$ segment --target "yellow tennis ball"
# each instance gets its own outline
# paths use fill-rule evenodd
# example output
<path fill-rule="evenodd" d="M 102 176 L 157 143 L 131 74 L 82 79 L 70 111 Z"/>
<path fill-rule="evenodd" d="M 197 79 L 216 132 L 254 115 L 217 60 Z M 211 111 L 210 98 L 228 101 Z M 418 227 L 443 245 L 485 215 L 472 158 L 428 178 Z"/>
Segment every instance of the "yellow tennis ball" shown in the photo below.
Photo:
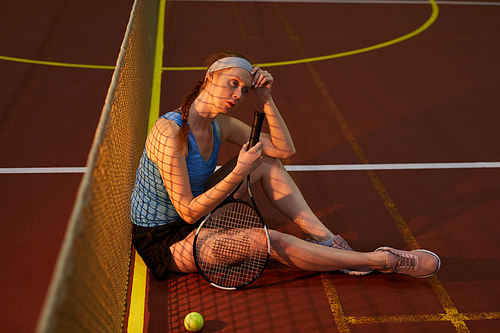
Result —
<path fill-rule="evenodd" d="M 184 322 L 185 327 L 188 331 L 192 332 L 196 332 L 202 329 L 202 328 L 204 324 L 204 320 L 202 316 L 198 313 L 196 312 L 191 312 L 185 317 Z"/>

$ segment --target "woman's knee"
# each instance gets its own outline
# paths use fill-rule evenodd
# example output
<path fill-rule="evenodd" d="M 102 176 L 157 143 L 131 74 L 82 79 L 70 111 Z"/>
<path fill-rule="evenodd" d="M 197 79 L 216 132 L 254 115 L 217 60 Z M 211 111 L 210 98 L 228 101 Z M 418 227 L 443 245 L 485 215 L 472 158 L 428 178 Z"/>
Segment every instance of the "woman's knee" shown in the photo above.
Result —
<path fill-rule="evenodd" d="M 268 168 L 277 168 L 282 170 L 285 171 L 285 169 L 280 159 L 278 158 L 271 157 L 267 156 L 263 156 L 263 163 L 262 165 Z"/>
<path fill-rule="evenodd" d="M 281 159 L 265 156 L 263 156 L 262 164 L 253 172 L 251 178 L 255 181 L 252 183 L 259 181 L 268 177 L 275 176 L 279 173 L 288 173 L 280 160 Z"/>

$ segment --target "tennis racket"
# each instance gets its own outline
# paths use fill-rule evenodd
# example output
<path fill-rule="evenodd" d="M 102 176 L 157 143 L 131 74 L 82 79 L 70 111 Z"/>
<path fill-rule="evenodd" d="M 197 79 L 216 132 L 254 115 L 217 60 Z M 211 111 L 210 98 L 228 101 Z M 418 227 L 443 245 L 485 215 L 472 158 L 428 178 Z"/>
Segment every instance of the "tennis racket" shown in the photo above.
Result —
<path fill-rule="evenodd" d="M 256 205 L 250 186 L 250 174 L 246 180 L 251 202 L 234 198 L 235 192 L 239 189 L 243 182 L 217 207 L 207 215 L 196 231 L 193 247 L 194 260 L 200 274 L 213 286 L 227 290 L 235 290 L 243 288 L 255 281 L 265 269 L 270 255 L 270 243 L 268 229 Z M 249 144 L 249 149 L 259 142 L 261 127 L 266 113 L 255 111 L 254 119 Z"/>

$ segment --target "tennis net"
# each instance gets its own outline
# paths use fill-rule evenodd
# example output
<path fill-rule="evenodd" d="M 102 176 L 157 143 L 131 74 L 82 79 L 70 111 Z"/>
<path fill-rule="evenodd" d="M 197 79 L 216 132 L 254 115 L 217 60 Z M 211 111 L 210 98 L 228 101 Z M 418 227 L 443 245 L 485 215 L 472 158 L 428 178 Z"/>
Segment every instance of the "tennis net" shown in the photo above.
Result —
<path fill-rule="evenodd" d="M 133 5 L 126 32 L 87 163 L 86 172 L 81 183 L 49 290 L 37 327 L 37 332 L 123 332 L 123 325 L 126 308 L 131 251 L 130 197 L 134 183 L 136 171 L 146 138 L 148 117 L 150 106 L 159 0 L 136 0 Z"/>

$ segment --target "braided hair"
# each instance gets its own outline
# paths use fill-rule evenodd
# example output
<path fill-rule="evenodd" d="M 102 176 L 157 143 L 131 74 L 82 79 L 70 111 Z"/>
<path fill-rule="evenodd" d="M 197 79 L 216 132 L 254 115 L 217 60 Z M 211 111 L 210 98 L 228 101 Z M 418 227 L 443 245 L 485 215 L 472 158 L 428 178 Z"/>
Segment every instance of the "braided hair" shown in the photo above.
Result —
<path fill-rule="evenodd" d="M 182 124 L 181 129 L 178 136 L 178 145 L 180 150 L 182 150 L 186 143 L 189 132 L 188 118 L 189 116 L 189 110 L 191 106 L 194 101 L 205 87 L 205 73 L 203 76 L 197 83 L 193 89 L 185 98 L 180 108 L 182 119 Z M 228 57 L 239 57 L 248 60 L 245 56 L 237 52 L 232 51 L 228 51 L 212 55 L 207 62 L 207 69 L 214 63 L 219 60 Z"/>

